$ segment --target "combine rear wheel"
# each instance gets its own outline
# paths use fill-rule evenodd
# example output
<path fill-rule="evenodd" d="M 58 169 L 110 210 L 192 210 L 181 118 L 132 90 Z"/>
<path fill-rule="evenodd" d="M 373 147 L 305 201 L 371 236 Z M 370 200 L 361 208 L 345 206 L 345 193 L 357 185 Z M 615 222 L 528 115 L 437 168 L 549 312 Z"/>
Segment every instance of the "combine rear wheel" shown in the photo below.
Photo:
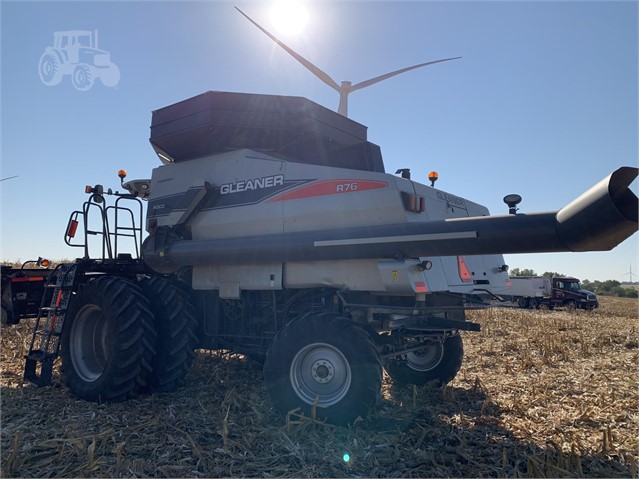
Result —
<path fill-rule="evenodd" d="M 457 375 L 463 361 L 463 344 L 461 335 L 457 334 L 442 341 L 430 341 L 424 350 L 407 353 L 404 362 L 395 362 L 391 360 L 384 366 L 386 370 L 396 384 L 400 385 L 413 384 L 421 386 L 431 381 L 436 381 L 440 386 L 449 382 Z"/>
<path fill-rule="evenodd" d="M 149 386 L 152 391 L 161 392 L 171 391 L 179 386 L 190 369 L 198 339 L 196 335 L 197 323 L 193 306 L 189 301 L 189 294 L 176 284 L 164 278 L 158 277 L 153 278 L 143 281 L 142 286 L 144 294 L 150 302 L 155 319 L 155 328 L 157 333 L 156 352 L 153 361 L 153 367 L 149 382 Z"/>
<path fill-rule="evenodd" d="M 265 383 L 274 407 L 284 414 L 298 407 L 309 417 L 315 405 L 316 417 L 337 424 L 350 424 L 359 416 L 365 417 L 375 402 L 381 387 L 382 371 L 380 359 L 371 337 L 360 327 L 347 318 L 329 313 L 309 313 L 291 322 L 278 333 L 268 351 L 264 368 Z"/>
<path fill-rule="evenodd" d="M 155 341 L 155 332 L 153 328 L 153 318 L 148 302 L 136 284 L 118 277 L 102 276 L 82 286 L 66 314 L 61 341 L 62 369 L 65 381 L 74 395 L 86 400 L 116 402 L 135 396 L 146 382 L 150 373 Z"/>

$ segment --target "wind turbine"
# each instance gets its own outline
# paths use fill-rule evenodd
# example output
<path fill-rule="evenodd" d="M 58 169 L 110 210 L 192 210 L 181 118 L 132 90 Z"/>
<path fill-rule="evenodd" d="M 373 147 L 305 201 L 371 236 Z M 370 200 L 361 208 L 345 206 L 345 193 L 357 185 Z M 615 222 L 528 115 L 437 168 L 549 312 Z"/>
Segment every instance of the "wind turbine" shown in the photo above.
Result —
<path fill-rule="evenodd" d="M 392 77 L 411 70 L 434 64 L 461 58 L 457 57 L 448 58 L 422 63 L 401 69 L 388 73 L 357 83 L 354 86 L 351 81 L 342 81 L 340 85 L 326 73 L 289 47 L 284 43 L 252 19 L 236 6 L 235 8 L 247 19 L 310 71 L 321 80 L 339 93 L 340 97 L 338 111 L 338 113 L 346 117 L 348 116 L 348 95 L 352 92 L 359 90 Z"/>
<path fill-rule="evenodd" d="M 632 272 L 632 265 L 630 265 L 630 271 L 622 275 L 625 276 L 629 276 L 629 282 L 632 283 L 633 283 L 633 276 L 637 277 L 637 275 Z"/>

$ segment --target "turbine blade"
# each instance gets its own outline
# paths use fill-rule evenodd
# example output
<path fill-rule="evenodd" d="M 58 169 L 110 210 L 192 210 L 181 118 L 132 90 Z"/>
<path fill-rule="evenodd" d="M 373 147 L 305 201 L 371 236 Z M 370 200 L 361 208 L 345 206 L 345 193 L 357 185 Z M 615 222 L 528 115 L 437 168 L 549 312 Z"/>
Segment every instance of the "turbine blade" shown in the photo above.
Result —
<path fill-rule="evenodd" d="M 340 92 L 340 86 L 326 73 L 289 47 L 257 23 L 236 6 L 234 8 L 239 11 L 242 15 L 252 23 L 270 38 L 299 62 L 326 84 L 337 91 Z"/>
<path fill-rule="evenodd" d="M 350 90 L 351 92 L 357 90 L 367 87 L 399 74 L 415 69 L 426 66 L 447 61 L 463 58 L 461 57 L 451 57 L 453 58 L 439 59 L 441 60 L 432 61 L 415 65 L 391 72 L 356 84 L 352 86 Z"/>

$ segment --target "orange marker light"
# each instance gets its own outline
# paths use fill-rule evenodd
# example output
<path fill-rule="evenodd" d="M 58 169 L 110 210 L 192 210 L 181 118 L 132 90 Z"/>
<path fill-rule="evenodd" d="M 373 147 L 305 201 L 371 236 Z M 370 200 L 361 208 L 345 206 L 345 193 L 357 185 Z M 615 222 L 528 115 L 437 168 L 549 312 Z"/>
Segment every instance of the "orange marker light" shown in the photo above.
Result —
<path fill-rule="evenodd" d="M 93 190 L 92 186 L 88 185 L 86 185 L 85 188 L 85 193 L 89 194 L 93 192 Z"/>
<path fill-rule="evenodd" d="M 438 180 L 439 176 L 437 172 L 436 171 L 432 171 L 428 173 L 428 178 L 431 182 L 431 186 L 434 186 L 435 182 Z"/>
<path fill-rule="evenodd" d="M 42 259 L 39 263 L 41 267 L 47 268 L 49 266 L 50 262 L 48 259 Z"/>
<path fill-rule="evenodd" d="M 68 228 L 66 234 L 66 236 L 70 238 L 74 238 L 77 231 L 78 225 L 79 224 L 77 220 L 71 220 L 69 223 Z"/>
<path fill-rule="evenodd" d="M 118 172 L 118 176 L 122 179 L 124 179 L 127 175 L 127 174 L 126 170 L 122 169 L 121 168 Z"/>

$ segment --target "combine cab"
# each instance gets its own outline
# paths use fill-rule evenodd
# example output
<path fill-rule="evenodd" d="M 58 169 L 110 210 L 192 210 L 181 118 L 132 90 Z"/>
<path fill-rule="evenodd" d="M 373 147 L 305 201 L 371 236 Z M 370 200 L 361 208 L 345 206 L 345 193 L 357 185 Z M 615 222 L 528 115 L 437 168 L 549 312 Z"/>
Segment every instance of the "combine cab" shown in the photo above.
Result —
<path fill-rule="evenodd" d="M 123 181 L 121 193 L 97 185 L 86 189 L 90 196 L 82 209 L 72 213 L 66 235 L 67 244 L 84 248 L 84 257 L 55 271 L 48 283 L 53 294 L 43 301 L 24 377 L 42 385 L 48 383 L 50 365 L 61 349 L 65 381 L 77 396 L 90 400 L 119 401 L 144 391 L 167 391 L 179 386 L 188 370 L 195 348 L 229 349 L 263 362 L 266 386 L 275 408 L 283 414 L 296 409 L 342 425 L 368 413 L 380 391 L 383 369 L 397 384 L 447 383 L 455 377 L 463 361 L 462 331 L 478 331 L 481 325 L 467 321 L 464 311 L 501 304 L 494 291 L 503 290 L 509 275 L 501 253 L 609 250 L 637 230 L 637 197 L 627 188 L 637 175 L 637 168 L 620 168 L 569 205 L 554 213 L 490 215 L 486 208 L 467 199 L 411 180 L 407 171 L 398 176 L 385 173 L 380 148 L 367 140 L 366 127 L 302 98 L 217 92 L 210 92 L 153 112 L 151 143 L 162 162 L 147 180 Z M 146 204 L 146 239 L 141 229 L 142 203 Z M 91 241 L 97 242 L 98 257 L 91 254 Z M 116 199 L 114 206 L 106 206 L 110 196 Z"/>

